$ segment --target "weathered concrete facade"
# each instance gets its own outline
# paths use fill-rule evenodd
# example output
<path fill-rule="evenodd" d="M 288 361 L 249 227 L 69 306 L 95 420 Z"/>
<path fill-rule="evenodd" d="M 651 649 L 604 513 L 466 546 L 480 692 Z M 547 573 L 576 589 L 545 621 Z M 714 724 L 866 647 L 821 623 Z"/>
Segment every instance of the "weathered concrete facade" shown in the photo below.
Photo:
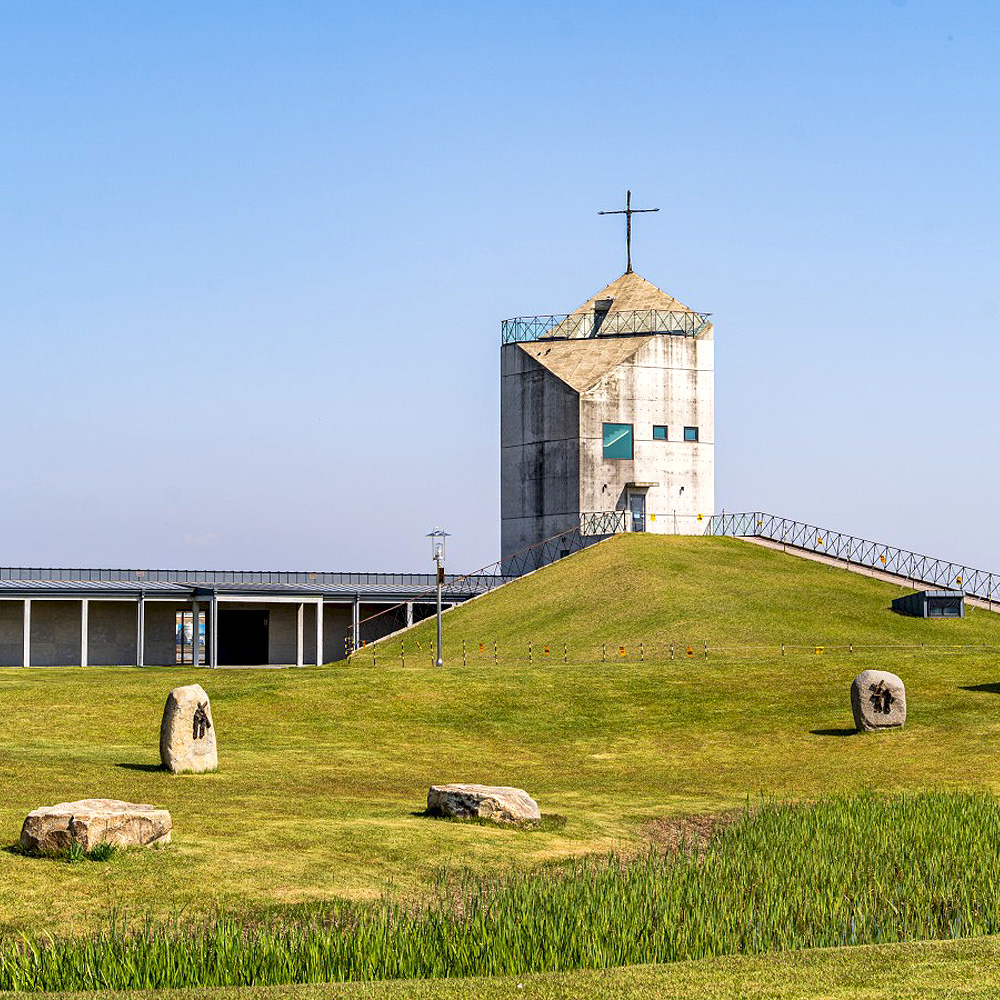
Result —
<path fill-rule="evenodd" d="M 586 532 L 590 513 L 620 511 L 625 529 L 673 533 L 700 533 L 714 509 L 714 341 L 712 323 L 630 271 L 556 325 L 536 337 L 503 344 L 501 362 L 501 550 L 504 557 L 582 523 Z M 607 442 L 618 434 L 619 446 Z"/>

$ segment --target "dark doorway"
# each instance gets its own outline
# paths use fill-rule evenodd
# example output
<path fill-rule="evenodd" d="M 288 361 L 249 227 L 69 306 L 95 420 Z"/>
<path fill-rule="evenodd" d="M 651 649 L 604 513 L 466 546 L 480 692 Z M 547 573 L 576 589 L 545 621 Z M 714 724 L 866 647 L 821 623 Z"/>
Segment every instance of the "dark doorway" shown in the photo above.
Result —
<path fill-rule="evenodd" d="M 223 665 L 263 665 L 269 663 L 269 612 L 265 610 L 220 610 L 218 612 L 218 664 Z"/>

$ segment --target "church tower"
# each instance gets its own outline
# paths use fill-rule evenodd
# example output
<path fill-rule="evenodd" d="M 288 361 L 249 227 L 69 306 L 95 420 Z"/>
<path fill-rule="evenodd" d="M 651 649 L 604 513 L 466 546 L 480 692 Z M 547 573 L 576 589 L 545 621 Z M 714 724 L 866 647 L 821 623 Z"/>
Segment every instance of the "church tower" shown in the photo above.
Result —
<path fill-rule="evenodd" d="M 629 246 L 629 270 L 568 315 L 516 318 L 502 323 L 501 372 L 501 554 L 504 559 L 530 545 L 579 525 L 585 534 L 610 534 L 609 519 L 621 530 L 700 535 L 714 509 L 714 330 L 708 314 L 697 313 L 632 271 Z"/>

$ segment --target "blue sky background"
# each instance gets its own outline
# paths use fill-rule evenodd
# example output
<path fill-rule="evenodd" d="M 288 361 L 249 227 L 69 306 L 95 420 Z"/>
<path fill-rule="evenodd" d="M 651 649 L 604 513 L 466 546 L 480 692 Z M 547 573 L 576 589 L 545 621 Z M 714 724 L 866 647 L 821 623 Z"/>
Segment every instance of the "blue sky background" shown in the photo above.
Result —
<path fill-rule="evenodd" d="M 106 2 L 0 2 L 0 336 L 3 345 L 1 564 L 411 570 L 427 567 L 426 532 L 438 522 L 453 532 L 450 565 L 469 570 L 498 555 L 498 325 L 505 316 L 569 311 L 624 270 L 620 224 L 595 213 L 619 207 L 626 187 L 661 213 L 635 221 L 635 269 L 694 308 L 714 313 L 717 339 L 717 505 L 728 510 L 764 509 L 999 570 L 997 416 L 1000 195 L 1000 6 L 992 3 L 871 0 L 842 2 L 532 3 Z"/>

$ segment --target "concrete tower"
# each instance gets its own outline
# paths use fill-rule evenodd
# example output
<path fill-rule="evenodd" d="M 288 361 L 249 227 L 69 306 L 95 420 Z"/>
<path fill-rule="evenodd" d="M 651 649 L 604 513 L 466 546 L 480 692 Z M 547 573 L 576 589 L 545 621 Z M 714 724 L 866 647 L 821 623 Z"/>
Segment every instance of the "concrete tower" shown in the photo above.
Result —
<path fill-rule="evenodd" d="M 700 534 L 714 508 L 714 330 L 707 314 L 696 313 L 630 269 L 567 316 L 515 318 L 504 322 L 501 355 L 501 549 L 503 557 L 578 525 L 588 534 L 607 533 L 606 518 L 590 516 L 617 510 L 615 518 L 625 530 Z"/>

